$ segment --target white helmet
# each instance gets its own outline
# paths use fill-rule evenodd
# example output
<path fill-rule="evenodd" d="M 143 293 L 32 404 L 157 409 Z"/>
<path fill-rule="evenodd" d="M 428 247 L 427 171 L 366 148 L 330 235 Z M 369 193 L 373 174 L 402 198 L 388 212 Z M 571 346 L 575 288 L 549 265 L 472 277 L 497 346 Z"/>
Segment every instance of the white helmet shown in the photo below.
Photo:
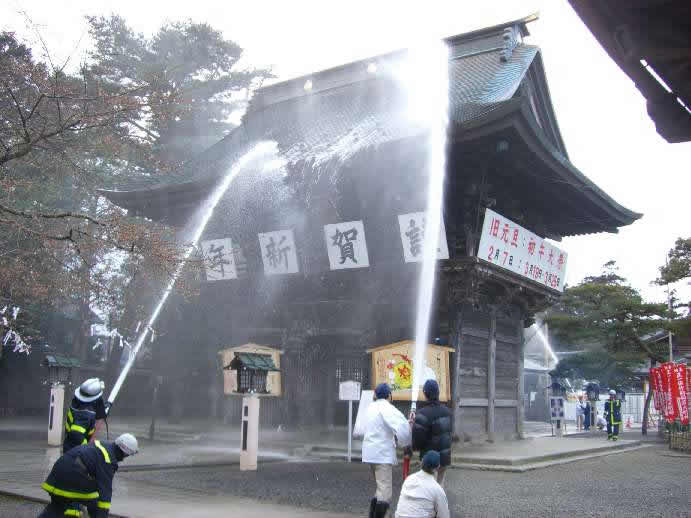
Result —
<path fill-rule="evenodd" d="M 138 453 L 138 442 L 135 436 L 129 433 L 125 433 L 116 438 L 115 443 L 125 455 L 129 456 Z"/>
<path fill-rule="evenodd" d="M 610 390 L 609 391 L 609 395 L 616 395 L 616 391 L 612 389 Z"/>
<path fill-rule="evenodd" d="M 81 402 L 90 402 L 95 400 L 102 396 L 105 386 L 104 382 L 97 378 L 90 378 L 83 382 L 75 391 L 75 395 Z"/>

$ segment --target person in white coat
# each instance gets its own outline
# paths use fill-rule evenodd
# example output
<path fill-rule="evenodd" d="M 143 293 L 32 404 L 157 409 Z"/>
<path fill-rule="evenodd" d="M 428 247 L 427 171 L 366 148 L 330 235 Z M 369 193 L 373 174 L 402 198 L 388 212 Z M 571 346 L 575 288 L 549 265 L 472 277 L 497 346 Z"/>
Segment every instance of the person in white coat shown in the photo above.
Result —
<path fill-rule="evenodd" d="M 397 464 L 396 447 L 405 448 L 411 444 L 411 427 L 409 422 L 402 413 L 390 403 L 391 391 L 387 384 L 383 383 L 375 387 L 374 402 L 368 406 L 364 428 L 364 437 L 362 447 L 362 462 L 370 464 L 376 483 L 375 497 L 371 499 L 369 518 L 384 518 L 388 511 L 392 496 L 392 466 Z"/>
<path fill-rule="evenodd" d="M 438 470 L 440 465 L 440 453 L 434 450 L 428 450 L 422 459 L 422 469 L 410 476 L 404 481 L 395 514 L 395 518 L 450 518 L 447 498 L 443 489 L 436 480 Z"/>

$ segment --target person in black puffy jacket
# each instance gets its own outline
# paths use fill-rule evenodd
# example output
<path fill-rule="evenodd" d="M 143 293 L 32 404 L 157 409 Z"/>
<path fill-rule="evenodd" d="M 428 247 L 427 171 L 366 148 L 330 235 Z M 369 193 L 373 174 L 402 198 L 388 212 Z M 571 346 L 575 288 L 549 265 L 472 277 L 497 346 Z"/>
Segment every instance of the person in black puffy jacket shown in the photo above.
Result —
<path fill-rule="evenodd" d="M 415 415 L 412 432 L 412 449 L 419 451 L 421 459 L 428 450 L 437 450 L 440 455 L 440 466 L 437 476 L 438 484 L 442 484 L 446 469 L 451 463 L 452 427 L 452 417 L 450 409 L 439 402 L 439 386 L 435 380 L 431 379 L 426 381 L 423 387 L 423 391 L 428 403 L 417 411 Z"/>

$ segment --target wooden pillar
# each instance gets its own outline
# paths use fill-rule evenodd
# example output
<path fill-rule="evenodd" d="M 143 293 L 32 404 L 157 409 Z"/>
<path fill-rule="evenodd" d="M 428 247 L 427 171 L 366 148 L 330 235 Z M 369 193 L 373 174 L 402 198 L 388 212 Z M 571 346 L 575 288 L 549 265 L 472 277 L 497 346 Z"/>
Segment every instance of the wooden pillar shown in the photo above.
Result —
<path fill-rule="evenodd" d="M 338 381 L 336 377 L 336 367 L 337 361 L 336 356 L 331 349 L 325 360 L 325 367 L 328 371 L 325 373 L 326 383 L 325 391 L 326 397 L 325 426 L 330 430 L 334 429 L 335 421 L 335 405 L 337 404 L 338 392 Z"/>
<path fill-rule="evenodd" d="M 525 439 L 523 425 L 525 416 L 524 397 L 524 323 L 522 317 L 518 322 L 518 366 L 518 383 L 517 387 L 516 430 L 517 437 L 520 439 Z"/>
<path fill-rule="evenodd" d="M 496 377 L 496 326 L 497 314 L 495 306 L 490 308 L 490 322 L 488 346 L 488 361 L 487 380 L 488 384 L 487 415 L 487 437 L 489 442 L 494 442 L 495 438 L 495 401 L 496 385 L 495 381 Z"/>
<path fill-rule="evenodd" d="M 454 375 L 452 381 L 453 385 L 452 400 L 453 422 L 453 433 L 459 437 L 459 441 L 462 446 L 464 438 L 460 435 L 462 414 L 460 406 L 461 394 L 461 382 L 460 378 L 461 366 L 462 340 L 462 311 L 456 311 L 455 317 L 451 323 L 452 328 L 450 345 L 455 349 L 454 367 Z"/>

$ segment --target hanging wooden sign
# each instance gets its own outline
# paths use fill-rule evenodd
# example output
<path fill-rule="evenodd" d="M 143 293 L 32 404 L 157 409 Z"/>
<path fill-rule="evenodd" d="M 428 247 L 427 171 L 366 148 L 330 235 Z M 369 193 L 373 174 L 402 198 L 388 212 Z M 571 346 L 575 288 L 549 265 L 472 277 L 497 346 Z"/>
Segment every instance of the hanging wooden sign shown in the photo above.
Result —
<path fill-rule="evenodd" d="M 392 399 L 399 401 L 410 401 L 413 393 L 413 382 L 415 350 L 415 341 L 407 340 L 366 350 L 372 354 L 372 370 L 371 374 L 372 388 L 381 383 L 388 383 L 392 389 Z M 453 348 L 443 346 L 428 344 L 426 351 L 426 362 L 425 371 L 419 383 L 423 384 L 428 379 L 434 379 L 438 382 L 440 389 L 439 400 L 445 402 L 451 400 L 451 393 L 449 353 L 454 352 Z M 422 387 L 418 387 L 418 401 L 424 401 Z"/>

